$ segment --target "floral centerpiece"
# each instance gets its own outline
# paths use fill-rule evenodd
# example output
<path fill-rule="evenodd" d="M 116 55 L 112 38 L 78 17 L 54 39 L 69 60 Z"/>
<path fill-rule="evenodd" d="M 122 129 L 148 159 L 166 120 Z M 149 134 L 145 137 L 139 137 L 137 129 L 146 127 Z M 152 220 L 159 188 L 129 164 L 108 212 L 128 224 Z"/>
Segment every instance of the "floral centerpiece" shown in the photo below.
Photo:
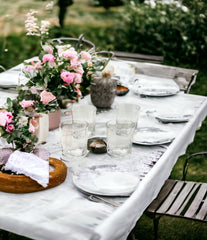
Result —
<path fill-rule="evenodd" d="M 0 109 L 0 136 L 6 139 L 7 143 L 12 144 L 13 150 L 17 150 L 25 152 L 31 152 L 35 149 L 38 139 L 36 135 L 39 126 L 38 121 L 42 114 L 43 113 L 47 113 L 51 111 L 55 111 L 58 105 L 56 97 L 51 93 L 44 90 L 39 90 L 34 87 L 28 88 L 27 87 L 19 90 L 19 93 L 16 99 L 11 100 L 10 98 L 7 98 L 7 102 L 4 107 Z"/>
<path fill-rule="evenodd" d="M 99 58 L 95 53 L 91 54 L 85 50 L 76 49 L 69 44 L 63 45 L 59 45 L 55 44 L 51 41 L 47 41 L 48 32 L 47 32 L 49 24 L 46 24 L 46 20 L 42 22 L 40 27 L 38 27 L 37 18 L 34 17 L 35 11 L 31 11 L 28 15 L 26 23 L 27 35 L 33 35 L 40 36 L 42 43 L 42 50 L 37 61 L 26 61 L 25 64 L 24 73 L 29 80 L 26 86 L 34 86 L 38 88 L 40 87 L 50 91 L 53 95 L 57 97 L 59 104 L 61 101 L 61 99 L 69 99 L 77 101 L 79 97 L 83 96 L 89 93 L 89 90 L 92 77 L 92 74 L 97 71 L 102 71 L 108 62 L 108 58 Z"/>

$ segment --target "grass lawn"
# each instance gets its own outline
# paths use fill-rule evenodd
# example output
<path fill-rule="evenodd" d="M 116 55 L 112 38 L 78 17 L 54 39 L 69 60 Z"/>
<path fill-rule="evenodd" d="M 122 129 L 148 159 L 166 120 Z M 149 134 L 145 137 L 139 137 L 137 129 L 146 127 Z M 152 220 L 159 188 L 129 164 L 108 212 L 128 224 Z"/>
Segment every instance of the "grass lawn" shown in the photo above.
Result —
<path fill-rule="evenodd" d="M 29 41 L 25 34 L 24 26 L 25 16 L 30 8 L 39 10 L 39 15 L 41 19 L 49 18 L 56 26 L 58 23 L 58 6 L 54 7 L 53 11 L 45 11 L 44 6 L 50 1 L 34 0 L 10 0 L 8 1 L 1 1 L 0 16 L 0 65 L 9 68 L 21 62 L 25 59 L 38 54 L 39 50 L 39 43 L 36 41 Z M 108 40 L 112 38 L 110 34 L 110 28 L 113 27 L 114 19 L 118 11 L 122 11 L 123 7 L 112 8 L 107 13 L 103 7 L 94 7 L 89 4 L 92 1 L 82 0 L 75 0 L 73 5 L 68 8 L 67 16 L 65 20 L 65 26 L 60 34 L 67 36 L 77 37 L 83 32 L 86 39 L 90 40 L 95 43 L 97 48 L 102 50 L 113 49 L 113 44 L 109 45 Z M 179 219 L 164 217 L 160 221 L 160 231 L 159 240 L 167 240 L 207 240 L 207 224 L 204 224 L 183 219 Z M 206 151 L 207 129 L 207 118 L 203 123 L 202 127 L 197 132 L 194 141 L 187 149 L 186 155 L 180 157 L 172 171 L 171 178 L 181 178 L 183 162 L 186 156 L 194 152 L 202 151 Z M 199 181 L 207 181 L 207 161 L 203 158 L 196 162 L 193 162 L 188 175 L 188 180 Z M 139 240 L 149 240 L 153 239 L 153 231 L 152 220 L 144 216 L 138 221 L 135 231 L 136 235 Z M 196 84 L 191 88 L 191 93 L 201 95 L 207 95 L 207 87 L 206 83 L 207 69 L 199 69 L 198 65 L 199 73 Z M 9 240 L 23 240 L 27 238 L 10 233 Z M 1 231 L 0 233 L 0 240 L 4 239 Z"/>

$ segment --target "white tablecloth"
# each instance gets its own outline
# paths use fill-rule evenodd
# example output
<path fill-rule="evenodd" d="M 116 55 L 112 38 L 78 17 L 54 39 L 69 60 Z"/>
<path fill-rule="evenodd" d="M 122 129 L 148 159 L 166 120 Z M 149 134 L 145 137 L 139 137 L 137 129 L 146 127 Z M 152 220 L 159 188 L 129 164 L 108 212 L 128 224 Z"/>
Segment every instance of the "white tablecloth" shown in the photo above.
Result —
<path fill-rule="evenodd" d="M 96 122 L 97 122 L 96 134 L 104 136 L 105 132 L 104 123 L 108 120 L 114 118 L 114 113 L 113 109 L 117 102 L 135 102 L 141 106 L 141 112 L 138 124 L 139 127 L 158 127 L 172 132 L 175 137 L 174 141 L 170 144 L 151 147 L 147 146 L 133 145 L 133 150 L 131 156 L 121 159 L 114 159 L 105 154 L 96 155 L 91 153 L 81 161 L 72 161 L 68 163 L 68 173 L 65 182 L 54 188 L 39 192 L 23 194 L 15 194 L 0 192 L 0 203 L 1 207 L 0 216 L 0 228 L 9 231 L 38 240 L 99 240 L 126 239 L 128 234 L 142 214 L 145 209 L 156 196 L 170 173 L 179 156 L 185 153 L 187 146 L 193 141 L 196 131 L 203 121 L 207 114 L 207 98 L 205 97 L 180 93 L 174 96 L 155 98 L 142 98 L 130 91 L 125 97 L 116 97 L 111 111 L 103 112 L 97 114 Z M 137 188 L 130 197 L 119 197 L 109 198 L 121 204 L 118 208 L 101 202 L 93 202 L 89 200 L 87 196 L 76 189 L 71 180 L 71 171 L 75 172 L 94 165 L 96 166 L 105 165 L 109 165 L 114 166 L 118 169 L 138 174 L 141 180 Z M 177 111 L 185 111 L 193 115 L 187 123 L 169 124 L 163 124 L 156 120 L 154 116 L 159 113 Z M 58 130 L 49 132 L 48 143 L 43 146 L 50 151 L 52 157 L 60 158 L 61 152 Z M 87 103 L 91 104 L 90 97 L 87 97 L 80 102 L 83 104 Z M 157 162 L 153 167 L 149 164 Z M 63 113 L 63 119 L 67 117 Z"/>

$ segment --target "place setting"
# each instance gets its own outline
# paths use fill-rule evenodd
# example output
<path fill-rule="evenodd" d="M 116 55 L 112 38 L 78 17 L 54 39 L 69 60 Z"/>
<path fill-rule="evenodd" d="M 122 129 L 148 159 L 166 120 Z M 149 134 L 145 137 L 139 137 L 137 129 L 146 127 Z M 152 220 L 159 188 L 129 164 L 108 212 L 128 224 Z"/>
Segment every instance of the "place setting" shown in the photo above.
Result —
<path fill-rule="evenodd" d="M 140 74 L 135 74 L 134 79 L 134 83 L 133 87 L 134 93 L 140 95 L 140 96 L 153 97 L 163 97 L 172 96 L 176 94 L 180 91 L 179 87 L 176 82 L 172 79 L 168 78 L 163 78 L 159 77 L 151 76 Z"/>

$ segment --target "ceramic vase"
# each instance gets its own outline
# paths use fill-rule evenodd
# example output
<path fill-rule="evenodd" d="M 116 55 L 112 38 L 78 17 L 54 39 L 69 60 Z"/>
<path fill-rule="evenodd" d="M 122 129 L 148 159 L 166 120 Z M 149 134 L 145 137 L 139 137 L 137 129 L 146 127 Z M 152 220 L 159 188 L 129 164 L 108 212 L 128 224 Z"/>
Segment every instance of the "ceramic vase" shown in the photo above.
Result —
<path fill-rule="evenodd" d="M 91 84 L 90 90 L 91 100 L 94 106 L 95 106 L 98 108 L 110 108 L 114 101 L 114 99 L 116 95 L 117 82 L 115 78 L 111 78 L 107 77 L 106 78 L 102 77 L 94 77 Z"/>
<path fill-rule="evenodd" d="M 58 128 L 61 120 L 61 109 L 59 109 L 53 113 L 49 113 L 49 130 L 53 130 Z"/>

